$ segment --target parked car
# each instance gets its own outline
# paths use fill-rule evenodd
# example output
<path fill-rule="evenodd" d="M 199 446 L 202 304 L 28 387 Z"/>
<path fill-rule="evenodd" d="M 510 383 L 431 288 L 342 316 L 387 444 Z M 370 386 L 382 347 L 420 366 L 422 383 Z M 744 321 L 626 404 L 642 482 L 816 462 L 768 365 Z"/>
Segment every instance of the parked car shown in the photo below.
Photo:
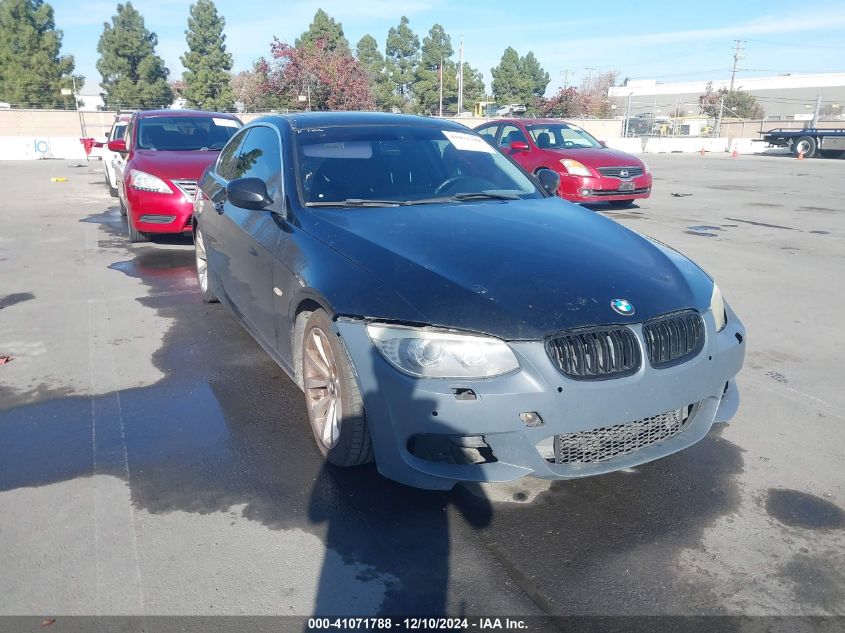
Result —
<path fill-rule="evenodd" d="M 527 107 L 523 104 L 508 104 L 496 110 L 495 113 L 496 116 L 511 116 L 515 114 L 523 114 L 527 111 Z"/>
<path fill-rule="evenodd" d="M 652 186 L 652 177 L 645 162 L 630 154 L 609 148 L 586 132 L 573 124 L 551 119 L 506 119 L 483 124 L 475 128 L 487 141 L 509 156 L 531 173 L 543 168 L 555 170 L 561 177 L 559 195 L 568 200 L 581 203 L 607 202 L 616 206 L 627 206 L 637 199 L 649 198 Z"/>
<path fill-rule="evenodd" d="M 118 194 L 122 214 L 126 216 L 130 240 L 134 242 L 147 241 L 152 234 L 169 234 L 190 233 L 193 202 L 198 179 L 206 168 L 215 161 L 220 151 L 231 137 L 243 126 L 240 120 L 231 114 L 183 110 L 149 110 L 132 113 L 124 138 L 109 141 L 107 149 L 125 156 L 122 178 L 118 176 Z"/>
<path fill-rule="evenodd" d="M 123 139 L 131 114 L 117 114 L 107 138 L 106 146 L 102 148 L 102 159 L 105 181 L 109 188 L 111 197 L 118 197 L 118 183 L 123 171 L 124 157 L 122 153 L 113 151 L 108 148 L 108 142 L 115 140 Z"/>
<path fill-rule="evenodd" d="M 302 389 L 315 441 L 328 463 L 351 467 L 374 459 L 382 475 L 419 488 L 450 489 L 457 481 L 506 481 L 529 475 L 550 479 L 581 477 L 626 468 L 673 453 L 703 439 L 713 423 L 729 419 L 739 403 L 734 378 L 743 363 L 745 330 L 711 278 L 692 262 L 669 247 L 551 194 L 560 182 L 555 172 L 540 169 L 536 180 L 470 130 L 455 122 L 379 113 L 304 113 L 262 117 L 234 135 L 200 182 L 193 225 L 199 284 L 205 301 L 220 300 Z"/>

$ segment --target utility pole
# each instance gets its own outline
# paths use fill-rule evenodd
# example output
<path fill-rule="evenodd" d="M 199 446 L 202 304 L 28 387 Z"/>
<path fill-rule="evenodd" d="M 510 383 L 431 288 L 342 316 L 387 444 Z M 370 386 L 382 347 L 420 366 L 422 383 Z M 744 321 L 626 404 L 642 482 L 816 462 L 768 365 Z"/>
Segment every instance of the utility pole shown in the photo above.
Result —
<path fill-rule="evenodd" d="M 587 72 L 587 77 L 585 83 L 585 87 L 588 91 L 589 90 L 591 82 L 592 72 L 598 69 L 594 67 L 584 67 Z"/>
<path fill-rule="evenodd" d="M 463 40 L 461 36 L 459 55 L 459 60 L 457 81 L 458 93 L 458 116 L 463 112 Z"/>
<path fill-rule="evenodd" d="M 623 129 L 624 133 L 623 136 L 627 138 L 629 131 L 629 124 L 631 105 L 631 99 L 634 92 L 630 92 L 628 96 L 627 101 L 625 115 L 625 119 Z"/>
<path fill-rule="evenodd" d="M 569 69 L 565 69 L 565 70 L 560 71 L 560 73 L 563 77 L 563 87 L 564 91 L 568 86 L 568 78 L 570 74 L 574 74 L 574 71 L 573 71 Z"/>
<path fill-rule="evenodd" d="M 818 93 L 815 108 L 813 118 L 810 124 L 810 128 L 815 128 L 817 127 L 820 114 L 821 104 L 821 94 Z"/>
<path fill-rule="evenodd" d="M 739 60 L 744 59 L 744 45 L 746 40 L 734 40 L 735 44 L 735 51 L 733 57 L 734 60 L 732 70 L 729 92 L 733 92 L 734 89 L 735 77 L 737 70 L 737 64 Z"/>
<path fill-rule="evenodd" d="M 718 115 L 714 131 L 714 137 L 720 137 L 722 117 L 723 117 L 724 103 L 724 96 L 720 100 L 720 106 Z"/>
<path fill-rule="evenodd" d="M 86 130 L 83 117 L 79 107 L 79 99 L 74 75 L 71 75 L 72 80 L 73 92 L 74 100 L 79 119 L 81 133 L 83 138 L 87 136 Z"/>
<path fill-rule="evenodd" d="M 443 117 L 443 59 L 441 56 L 440 64 L 438 69 L 439 73 L 439 117 Z"/>

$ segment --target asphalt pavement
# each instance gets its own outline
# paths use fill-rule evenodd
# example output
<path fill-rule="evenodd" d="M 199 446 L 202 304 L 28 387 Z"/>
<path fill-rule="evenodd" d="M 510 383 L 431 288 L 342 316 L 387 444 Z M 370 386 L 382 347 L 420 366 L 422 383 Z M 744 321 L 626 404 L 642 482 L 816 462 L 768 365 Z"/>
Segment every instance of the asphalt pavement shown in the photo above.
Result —
<path fill-rule="evenodd" d="M 549 483 L 530 479 L 437 493 L 410 489 L 381 478 L 372 466 L 343 472 L 323 465 L 313 441 L 301 392 L 220 305 L 202 304 L 195 279 L 193 246 L 183 237 L 132 246 L 114 199 L 109 197 L 98 161 L 73 167 L 61 161 L 0 162 L 0 185 L 5 193 L 0 219 L 0 354 L 14 359 L 0 366 L 0 615 L 416 614 L 603 615 L 707 614 L 780 615 L 845 615 L 845 370 L 845 292 L 845 161 L 718 155 L 647 155 L 655 177 L 654 196 L 626 210 L 594 209 L 687 253 L 713 275 L 749 332 L 746 365 L 738 379 L 742 400 L 737 417 L 682 453 L 623 472 L 575 481 Z"/>

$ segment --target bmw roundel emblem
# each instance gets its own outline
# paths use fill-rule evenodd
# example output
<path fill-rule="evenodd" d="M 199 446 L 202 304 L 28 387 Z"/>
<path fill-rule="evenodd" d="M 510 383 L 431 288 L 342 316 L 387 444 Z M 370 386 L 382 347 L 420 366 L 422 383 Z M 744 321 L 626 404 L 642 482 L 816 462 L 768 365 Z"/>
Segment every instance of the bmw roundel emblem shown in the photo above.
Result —
<path fill-rule="evenodd" d="M 635 309 L 633 305 L 628 301 L 624 299 L 613 299 L 610 303 L 612 309 L 619 314 L 625 316 L 630 316 L 635 313 Z"/>

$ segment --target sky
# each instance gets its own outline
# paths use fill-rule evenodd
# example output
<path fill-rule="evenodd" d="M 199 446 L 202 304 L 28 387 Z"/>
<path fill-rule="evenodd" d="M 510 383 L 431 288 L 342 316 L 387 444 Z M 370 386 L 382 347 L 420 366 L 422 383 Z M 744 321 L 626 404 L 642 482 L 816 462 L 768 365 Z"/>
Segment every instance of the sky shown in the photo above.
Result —
<path fill-rule="evenodd" d="M 616 70 L 621 78 L 656 79 L 661 82 L 728 78 L 733 60 L 733 39 L 745 39 L 745 58 L 740 61 L 738 77 L 845 71 L 845 2 L 821 0 L 810 3 L 750 0 L 745 2 L 713 0 L 707 3 L 661 2 L 563 2 L 559 0 L 504 1 L 494 0 L 215 0 L 219 11 L 226 19 L 227 46 L 234 58 L 234 71 L 247 70 L 258 57 L 267 56 L 273 36 L 292 43 L 307 28 L 319 7 L 341 22 L 352 48 L 364 34 L 373 34 L 383 51 L 388 30 L 405 14 L 421 41 L 435 22 L 444 26 L 456 51 L 463 36 L 465 60 L 483 72 L 490 93 L 491 68 L 498 63 L 505 48 L 510 45 L 522 55 L 532 50 L 551 77 L 547 97 L 565 83 L 578 85 L 588 74 Z M 100 92 L 96 45 L 104 24 L 115 12 L 117 3 L 100 0 L 52 0 L 57 28 L 64 31 L 63 52 L 75 55 L 76 71 L 87 77 L 85 93 Z M 184 34 L 190 0 L 133 0 L 133 5 L 144 17 L 147 28 L 158 35 L 157 53 L 164 58 L 172 79 L 182 78 L 180 58 L 186 47 Z"/>

